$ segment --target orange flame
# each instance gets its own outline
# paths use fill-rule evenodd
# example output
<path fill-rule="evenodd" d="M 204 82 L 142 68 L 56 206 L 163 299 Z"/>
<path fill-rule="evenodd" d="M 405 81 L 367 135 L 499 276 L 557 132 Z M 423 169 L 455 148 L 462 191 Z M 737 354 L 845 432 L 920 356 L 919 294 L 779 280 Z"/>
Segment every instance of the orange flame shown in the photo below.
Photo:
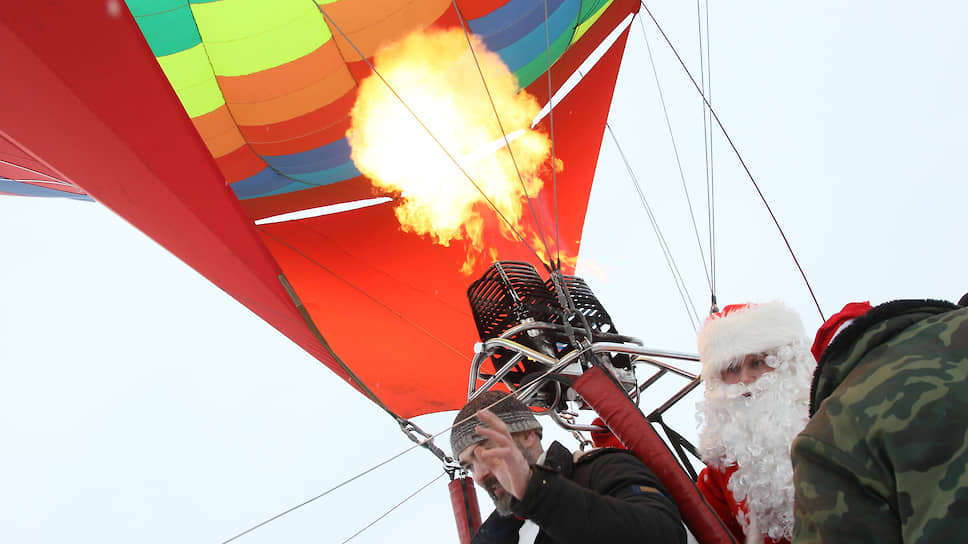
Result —
<path fill-rule="evenodd" d="M 478 258 L 484 256 L 483 238 L 485 223 L 482 213 L 495 208 L 502 216 L 501 234 L 510 239 L 517 238 L 505 221 L 519 231 L 527 195 L 534 197 L 542 187 L 539 169 L 547 169 L 551 146 L 549 137 L 529 127 L 540 108 L 535 98 L 517 88 L 517 80 L 496 54 L 488 51 L 477 36 L 471 36 L 477 63 L 469 48 L 463 30 L 417 32 L 378 51 L 373 61 L 377 74 L 362 80 L 351 116 L 352 125 L 347 134 L 356 166 L 380 188 L 400 195 L 402 201 L 394 210 L 403 230 L 429 236 L 436 243 L 446 247 L 454 240 L 468 240 L 470 248 L 462 270 L 470 274 Z M 481 81 L 477 61 L 488 82 L 493 108 Z M 503 135 L 493 109 L 499 111 Z M 511 143 L 509 153 L 504 134 Z M 497 258 L 493 249 L 488 257 Z"/>
<path fill-rule="evenodd" d="M 577 256 L 568 253 L 562 249 L 557 249 L 554 239 L 549 239 L 547 245 L 538 233 L 532 233 L 530 242 L 541 261 L 550 266 L 560 265 L 563 270 L 574 270 L 577 265 Z M 544 233 L 548 237 L 553 237 L 555 233 Z"/>

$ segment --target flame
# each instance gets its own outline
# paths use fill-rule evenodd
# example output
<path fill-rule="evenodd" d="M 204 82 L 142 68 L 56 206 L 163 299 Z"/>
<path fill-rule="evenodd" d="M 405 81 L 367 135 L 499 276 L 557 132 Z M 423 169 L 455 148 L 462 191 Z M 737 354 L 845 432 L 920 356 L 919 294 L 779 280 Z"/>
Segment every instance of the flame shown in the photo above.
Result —
<path fill-rule="evenodd" d="M 516 79 L 496 54 L 488 51 L 478 37 L 470 36 L 481 70 L 485 74 L 494 107 L 485 92 L 477 63 L 468 46 L 467 38 L 461 29 L 416 32 L 378 51 L 373 61 L 377 73 L 361 81 L 358 97 L 351 113 L 351 127 L 347 134 L 354 163 L 379 189 L 401 195 L 395 213 L 403 231 L 429 236 L 437 245 L 448 246 L 455 240 L 468 240 L 469 249 L 462 271 L 470 273 L 484 253 L 485 215 L 495 208 L 504 219 L 499 220 L 501 236 L 514 240 L 523 229 L 521 221 L 528 196 L 534 197 L 542 188 L 541 171 L 550 172 L 551 143 L 548 136 L 529 127 L 540 108 L 534 96 L 518 91 Z M 497 109 L 504 132 L 494 116 Z M 487 256 L 497 259 L 493 247 Z M 511 145 L 509 153 L 504 134 Z"/>
<path fill-rule="evenodd" d="M 546 241 L 537 233 L 532 233 L 530 241 L 531 247 L 534 249 L 541 261 L 553 268 L 559 266 L 565 270 L 574 270 L 577 265 L 577 255 L 572 255 L 568 253 L 563 249 L 558 250 L 553 238 L 555 234 L 545 232 L 546 237 L 552 238 Z"/>

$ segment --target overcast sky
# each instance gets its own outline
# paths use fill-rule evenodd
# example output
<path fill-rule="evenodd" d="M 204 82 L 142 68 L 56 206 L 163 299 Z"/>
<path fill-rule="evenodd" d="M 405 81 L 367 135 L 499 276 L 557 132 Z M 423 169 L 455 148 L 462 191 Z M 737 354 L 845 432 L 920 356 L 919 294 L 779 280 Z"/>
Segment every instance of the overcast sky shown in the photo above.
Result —
<path fill-rule="evenodd" d="M 0 521 L 0 542 L 220 542 L 411 447 L 392 420 L 292 343 L 146 237 L 95 203 L 0 197 Z M 968 41 L 962 27 L 968 11 L 961 3 L 880 1 L 789 3 L 747 0 L 712 6 L 712 103 L 776 214 L 828 316 L 849 301 L 925 297 L 957 300 L 966 290 L 964 129 L 968 121 L 963 101 Z M 606 135 L 582 245 L 580 269 L 621 329 L 656 348 L 695 351 L 695 333 L 613 141 Z M 709 293 L 640 26 L 634 21 L 610 122 L 673 251 L 701 319 L 708 310 Z M 716 281 L 720 304 L 781 299 L 795 306 L 811 334 L 822 321 L 780 237 L 734 156 L 717 132 L 714 143 L 716 198 Z M 238 540 L 242 543 L 341 542 L 441 473 L 437 459 L 419 449 Z M 705 248 L 708 244 L 705 208 L 702 117 L 698 97 L 642 12 Z M 457 541 L 444 479 L 440 480 L 352 542 Z M 649 4 L 698 77 L 696 5 L 655 1 Z M 695 438 L 692 397 L 673 414 L 681 432 Z M 428 432 L 445 429 L 453 413 L 417 419 Z M 661 384 L 666 395 L 681 384 Z"/>

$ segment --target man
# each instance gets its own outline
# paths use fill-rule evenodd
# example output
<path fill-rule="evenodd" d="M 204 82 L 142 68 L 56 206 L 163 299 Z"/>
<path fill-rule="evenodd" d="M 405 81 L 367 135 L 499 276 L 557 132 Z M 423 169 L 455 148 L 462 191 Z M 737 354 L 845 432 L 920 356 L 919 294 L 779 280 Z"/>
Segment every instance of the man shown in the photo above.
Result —
<path fill-rule="evenodd" d="M 814 379 L 810 422 L 794 442 L 792 454 L 796 492 L 796 526 L 793 540 L 798 543 L 831 542 L 873 543 L 930 542 L 961 542 L 968 533 L 968 310 L 968 295 L 957 306 L 948 302 L 925 300 L 902 300 L 889 302 L 853 316 L 838 314 L 836 320 L 856 318 L 823 348 Z M 838 324 L 828 322 L 822 329 L 840 328 Z"/>
<path fill-rule="evenodd" d="M 657 543 L 685 543 L 685 531 L 676 507 L 651 471 L 633 455 L 623 450 L 603 449 L 573 454 L 556 441 L 544 452 L 541 443 L 542 429 L 531 410 L 517 399 L 499 391 L 489 391 L 472 400 L 458 413 L 451 434 L 452 449 L 462 465 L 495 501 L 496 510 L 483 524 L 473 540 L 474 544 L 572 544 L 652 542 Z"/>
<path fill-rule="evenodd" d="M 704 497 L 717 512 L 738 541 L 777 543 L 790 541 L 794 527 L 792 471 L 789 452 L 793 439 L 807 422 L 809 386 L 815 364 L 802 323 L 794 311 L 780 302 L 730 305 L 707 319 L 697 339 L 705 388 L 705 400 L 697 405 L 700 424 L 699 453 L 707 466 L 699 475 L 697 486 Z"/>

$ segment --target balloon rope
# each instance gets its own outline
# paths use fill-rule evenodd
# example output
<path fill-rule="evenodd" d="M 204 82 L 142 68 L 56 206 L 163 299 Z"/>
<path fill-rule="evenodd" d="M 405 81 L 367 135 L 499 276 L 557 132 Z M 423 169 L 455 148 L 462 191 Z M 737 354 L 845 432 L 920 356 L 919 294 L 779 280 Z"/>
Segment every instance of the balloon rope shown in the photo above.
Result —
<path fill-rule="evenodd" d="M 341 544 L 345 544 L 367 530 L 387 516 L 395 510 L 437 481 L 446 474 L 442 473 L 423 485 L 405 498 L 355 533 L 341 542 Z"/>
<path fill-rule="evenodd" d="M 710 299 L 715 301 L 715 271 L 714 214 L 713 181 L 713 133 L 712 120 L 706 107 L 701 101 L 700 105 L 703 117 L 704 156 L 707 200 L 707 224 L 709 236 L 710 266 L 712 272 L 706 272 L 710 290 Z M 711 66 L 708 62 L 709 51 L 708 28 L 708 2 L 706 13 L 706 44 L 704 48 L 703 31 L 702 0 L 696 0 L 697 13 L 698 37 L 700 68 L 700 79 L 703 93 L 711 98 Z"/>
<path fill-rule="evenodd" d="M 711 291 L 712 289 L 712 284 L 710 279 L 709 268 L 705 259 L 705 254 L 702 245 L 693 207 L 686 183 L 684 172 L 678 150 L 678 148 L 672 128 L 667 106 L 665 102 L 652 51 L 648 39 L 642 19 L 638 18 L 639 24 L 642 31 L 657 89 L 673 150 L 690 216 L 705 274 Z"/>
<path fill-rule="evenodd" d="M 650 16 L 660 33 L 675 55 L 686 74 L 701 97 L 720 130 L 726 139 L 772 219 L 787 248 L 813 300 L 822 320 L 826 320 L 817 298 L 807 277 L 790 243 L 764 195 L 760 189 L 758 184 L 718 116 L 694 78 L 686 66 L 683 60 L 654 16 L 645 4 L 644 0 L 639 0 L 642 6 Z"/>
<path fill-rule="evenodd" d="M 555 137 L 553 90 L 551 71 L 550 44 L 550 29 L 548 11 L 548 1 L 544 0 L 544 12 L 545 17 L 544 21 L 546 40 L 546 70 L 548 85 L 548 90 L 549 124 L 550 130 L 552 159 L 551 164 L 555 221 L 556 259 L 554 265 L 560 269 L 560 227 L 558 198 L 556 158 Z"/>
<path fill-rule="evenodd" d="M 363 471 L 343 481 L 327 490 L 261 522 L 223 541 L 222 544 L 227 544 L 268 524 L 331 493 L 364 476 L 392 462 L 406 454 L 422 446 L 421 442 L 417 443 Z M 451 425 L 427 438 L 424 442 L 431 441 L 461 424 L 472 419 L 476 416 L 472 414 L 467 417 L 455 422 Z M 506 399 L 517 396 L 513 393 L 482 408 L 483 409 L 490 409 Z M 550 369 L 536 379 L 540 379 L 551 373 Z"/>
<path fill-rule="evenodd" d="M 713 131 L 712 120 L 705 112 L 703 107 L 704 113 L 704 125 L 704 135 L 707 129 L 705 127 L 708 122 L 709 145 L 708 154 L 708 181 L 707 202 L 709 229 L 710 274 L 711 278 L 710 283 L 711 299 L 710 314 L 718 312 L 716 289 L 716 274 L 715 211 L 715 193 L 714 180 L 715 176 L 714 159 L 714 142 L 712 138 Z M 706 23 L 706 50 L 707 90 L 710 101 L 712 100 L 711 43 L 709 35 L 709 15 L 708 0 L 703 0 L 705 5 Z"/>
<path fill-rule="evenodd" d="M 641 203 L 647 214 L 657 238 L 664 257 L 672 274 L 689 319 L 694 331 L 698 331 L 699 320 L 693 302 L 674 258 L 663 235 L 649 203 L 610 125 L 606 122 L 606 127 L 625 165 L 631 180 L 638 194 Z"/>
<path fill-rule="evenodd" d="M 482 196 L 495 213 L 507 226 L 510 231 L 529 249 L 536 259 L 541 260 L 537 252 L 497 207 L 480 186 L 460 164 L 437 137 L 382 75 L 349 37 L 345 33 L 326 11 L 322 6 L 318 6 L 319 10 L 328 21 L 350 45 L 373 72 L 426 132 Z"/>
<path fill-rule="evenodd" d="M 313 502 L 376 470 L 384 466 L 415 449 L 420 445 L 414 445 L 375 465 L 351 477 L 323 492 L 261 522 L 241 532 L 222 542 L 222 544 L 227 544 L 288 514 Z"/>
<path fill-rule="evenodd" d="M 555 262 L 551 255 L 549 244 L 534 208 L 533 203 L 513 152 L 505 130 L 488 85 L 486 78 L 471 40 L 469 32 L 462 15 L 455 0 L 451 0 L 470 50 L 471 54 L 481 78 L 482 83 L 490 104 L 500 131 L 504 140 L 505 146 L 510 157 L 525 196 L 540 237 L 548 257 L 548 264 L 553 266 Z M 554 153 L 554 143 L 552 138 L 552 153 Z"/>

